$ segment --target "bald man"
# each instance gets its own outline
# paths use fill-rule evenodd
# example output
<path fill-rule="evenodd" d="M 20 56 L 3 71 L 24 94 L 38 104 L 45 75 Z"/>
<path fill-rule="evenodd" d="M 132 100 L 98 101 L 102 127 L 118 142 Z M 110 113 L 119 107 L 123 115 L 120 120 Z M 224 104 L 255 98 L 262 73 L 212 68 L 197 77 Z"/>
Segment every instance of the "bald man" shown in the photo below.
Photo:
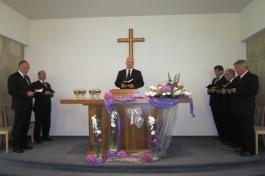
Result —
<path fill-rule="evenodd" d="M 135 69 L 134 68 L 134 60 L 131 58 L 127 58 L 126 61 L 126 69 L 119 71 L 118 75 L 116 79 L 115 84 L 116 86 L 122 89 L 137 89 L 144 86 L 144 83 L 142 75 L 140 71 Z"/>
<path fill-rule="evenodd" d="M 50 138 L 49 135 L 51 120 L 51 97 L 53 97 L 54 92 L 51 87 L 49 83 L 45 81 L 46 79 L 46 71 L 42 70 L 38 72 L 38 76 L 39 80 L 33 83 L 32 84 L 32 90 L 34 90 L 35 94 L 35 100 L 33 110 L 35 114 L 35 115 L 34 138 L 36 143 L 39 144 L 43 141 L 50 141 L 54 140 Z M 42 130 L 42 138 L 40 134 Z"/>

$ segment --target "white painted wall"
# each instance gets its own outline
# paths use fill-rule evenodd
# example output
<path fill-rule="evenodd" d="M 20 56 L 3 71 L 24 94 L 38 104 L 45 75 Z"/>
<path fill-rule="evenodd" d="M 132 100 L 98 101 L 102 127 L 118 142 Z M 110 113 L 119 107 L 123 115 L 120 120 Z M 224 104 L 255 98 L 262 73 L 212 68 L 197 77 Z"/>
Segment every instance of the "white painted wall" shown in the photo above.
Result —
<path fill-rule="evenodd" d="M 29 20 L 25 17 L 20 14 L 16 11 L 11 8 L 2 2 L 0 0 L 0 35 L 2 35 L 27 45 L 29 42 Z"/>
<path fill-rule="evenodd" d="M 242 10 L 240 15 L 241 21 L 241 40 L 245 40 L 246 39 L 265 28 L 265 19 L 264 21 L 265 15 L 265 1 L 263 0 L 252 0 L 252 2 Z"/>
<path fill-rule="evenodd" d="M 135 37 L 145 37 L 146 42 L 134 44 L 135 67 L 142 71 L 146 86 L 164 83 L 167 79 L 167 72 L 174 73 L 181 72 L 181 82 L 193 93 L 194 107 L 197 118 L 192 118 L 189 112 L 188 105 L 179 105 L 179 116 L 174 120 L 169 132 L 174 135 L 216 135 L 216 130 L 208 104 L 209 99 L 205 87 L 213 77 L 213 67 L 217 64 L 222 64 L 226 67 L 230 67 L 238 59 L 245 59 L 245 44 L 240 43 L 240 23 L 239 14 L 207 14 L 203 15 L 183 15 L 161 16 L 127 17 L 96 18 L 80 19 L 34 20 L 30 24 L 30 45 L 26 50 L 26 54 L 31 64 L 30 74 L 33 81 L 37 78 L 36 74 L 38 70 L 45 69 L 48 74 L 48 80 L 56 91 L 52 106 L 52 125 L 51 134 L 56 135 L 87 135 L 87 108 L 80 105 L 63 105 L 59 104 L 60 99 L 73 97 L 73 90 L 77 88 L 100 88 L 104 91 L 114 88 L 114 83 L 118 70 L 125 68 L 125 59 L 128 55 L 128 44 L 117 43 L 117 38 L 128 36 L 128 28 L 133 28 Z"/>

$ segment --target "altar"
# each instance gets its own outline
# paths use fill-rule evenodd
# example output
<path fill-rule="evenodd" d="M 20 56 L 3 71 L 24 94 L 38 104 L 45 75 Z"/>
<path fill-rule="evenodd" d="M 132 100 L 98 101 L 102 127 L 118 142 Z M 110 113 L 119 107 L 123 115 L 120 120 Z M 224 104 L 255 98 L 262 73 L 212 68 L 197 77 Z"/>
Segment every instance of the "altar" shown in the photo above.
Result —
<path fill-rule="evenodd" d="M 156 108 L 149 103 L 146 99 L 137 99 L 136 101 L 130 102 L 124 102 L 114 101 L 115 107 L 120 116 L 120 150 L 123 150 L 128 153 L 133 153 L 145 151 L 149 148 L 148 145 L 147 120 L 145 119 L 150 115 L 156 118 L 166 119 L 161 108 Z M 60 102 L 62 104 L 77 104 L 83 105 L 88 107 L 88 118 L 89 138 L 87 154 L 95 153 L 94 148 L 95 140 L 94 142 L 93 131 L 92 126 L 91 117 L 95 115 L 101 119 L 102 142 L 103 152 L 107 152 L 109 149 L 110 126 L 110 119 L 105 107 L 104 103 L 104 99 L 74 99 L 61 99 Z M 128 116 L 128 110 L 136 108 L 141 109 L 142 117 L 145 118 L 144 122 L 140 128 L 133 124 L 131 120 Z M 122 97 L 138 96 L 139 94 L 138 89 L 114 89 L 111 90 L 113 97 L 123 96 Z M 179 102 L 182 103 L 192 103 L 192 98 L 186 98 Z M 167 129 L 164 128 L 162 133 L 166 133 Z"/>

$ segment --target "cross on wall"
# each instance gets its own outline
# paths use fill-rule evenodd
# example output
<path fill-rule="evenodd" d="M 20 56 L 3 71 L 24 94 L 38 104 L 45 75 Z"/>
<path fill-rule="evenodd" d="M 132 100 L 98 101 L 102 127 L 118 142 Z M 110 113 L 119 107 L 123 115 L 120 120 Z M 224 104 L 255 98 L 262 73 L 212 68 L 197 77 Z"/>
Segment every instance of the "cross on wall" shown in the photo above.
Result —
<path fill-rule="evenodd" d="M 133 35 L 133 30 L 131 27 L 129 30 L 129 37 L 127 38 L 118 38 L 118 43 L 129 43 L 129 58 L 132 58 L 133 60 L 133 43 L 136 42 L 143 42 L 146 40 L 143 38 L 134 38 Z"/>

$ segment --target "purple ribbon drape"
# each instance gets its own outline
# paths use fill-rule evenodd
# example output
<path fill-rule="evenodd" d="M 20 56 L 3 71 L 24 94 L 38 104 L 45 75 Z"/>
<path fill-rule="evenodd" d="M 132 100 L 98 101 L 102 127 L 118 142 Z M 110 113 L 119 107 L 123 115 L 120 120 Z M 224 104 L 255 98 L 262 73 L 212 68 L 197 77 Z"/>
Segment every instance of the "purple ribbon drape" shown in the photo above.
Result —
<path fill-rule="evenodd" d="M 181 97 L 173 99 L 161 98 L 157 98 L 149 96 L 148 99 L 149 103 L 153 106 L 159 108 L 169 108 L 174 106 L 184 100 L 190 98 L 188 97 Z M 195 117 L 193 110 L 193 104 L 194 103 L 190 102 L 190 112 L 193 117 Z"/>
<path fill-rule="evenodd" d="M 129 97 L 125 97 L 119 96 L 114 98 L 113 99 L 111 94 L 109 91 L 109 97 L 111 97 L 113 103 L 113 100 L 125 103 L 131 102 L 135 102 L 138 99 L 144 99 L 148 100 L 149 103 L 153 106 L 159 108 L 168 108 L 172 107 L 176 105 L 182 101 L 189 98 L 189 97 L 184 96 L 177 98 L 173 99 L 163 98 L 157 98 L 149 96 L 150 97 L 134 96 Z M 195 117 L 193 109 L 193 104 L 194 103 L 190 102 L 190 113 L 191 113 L 193 117 Z"/>
<path fill-rule="evenodd" d="M 136 96 L 127 97 L 117 96 L 119 97 L 115 97 L 114 100 L 122 102 L 126 103 L 124 102 L 133 102 L 137 100 L 139 98 Z"/>

